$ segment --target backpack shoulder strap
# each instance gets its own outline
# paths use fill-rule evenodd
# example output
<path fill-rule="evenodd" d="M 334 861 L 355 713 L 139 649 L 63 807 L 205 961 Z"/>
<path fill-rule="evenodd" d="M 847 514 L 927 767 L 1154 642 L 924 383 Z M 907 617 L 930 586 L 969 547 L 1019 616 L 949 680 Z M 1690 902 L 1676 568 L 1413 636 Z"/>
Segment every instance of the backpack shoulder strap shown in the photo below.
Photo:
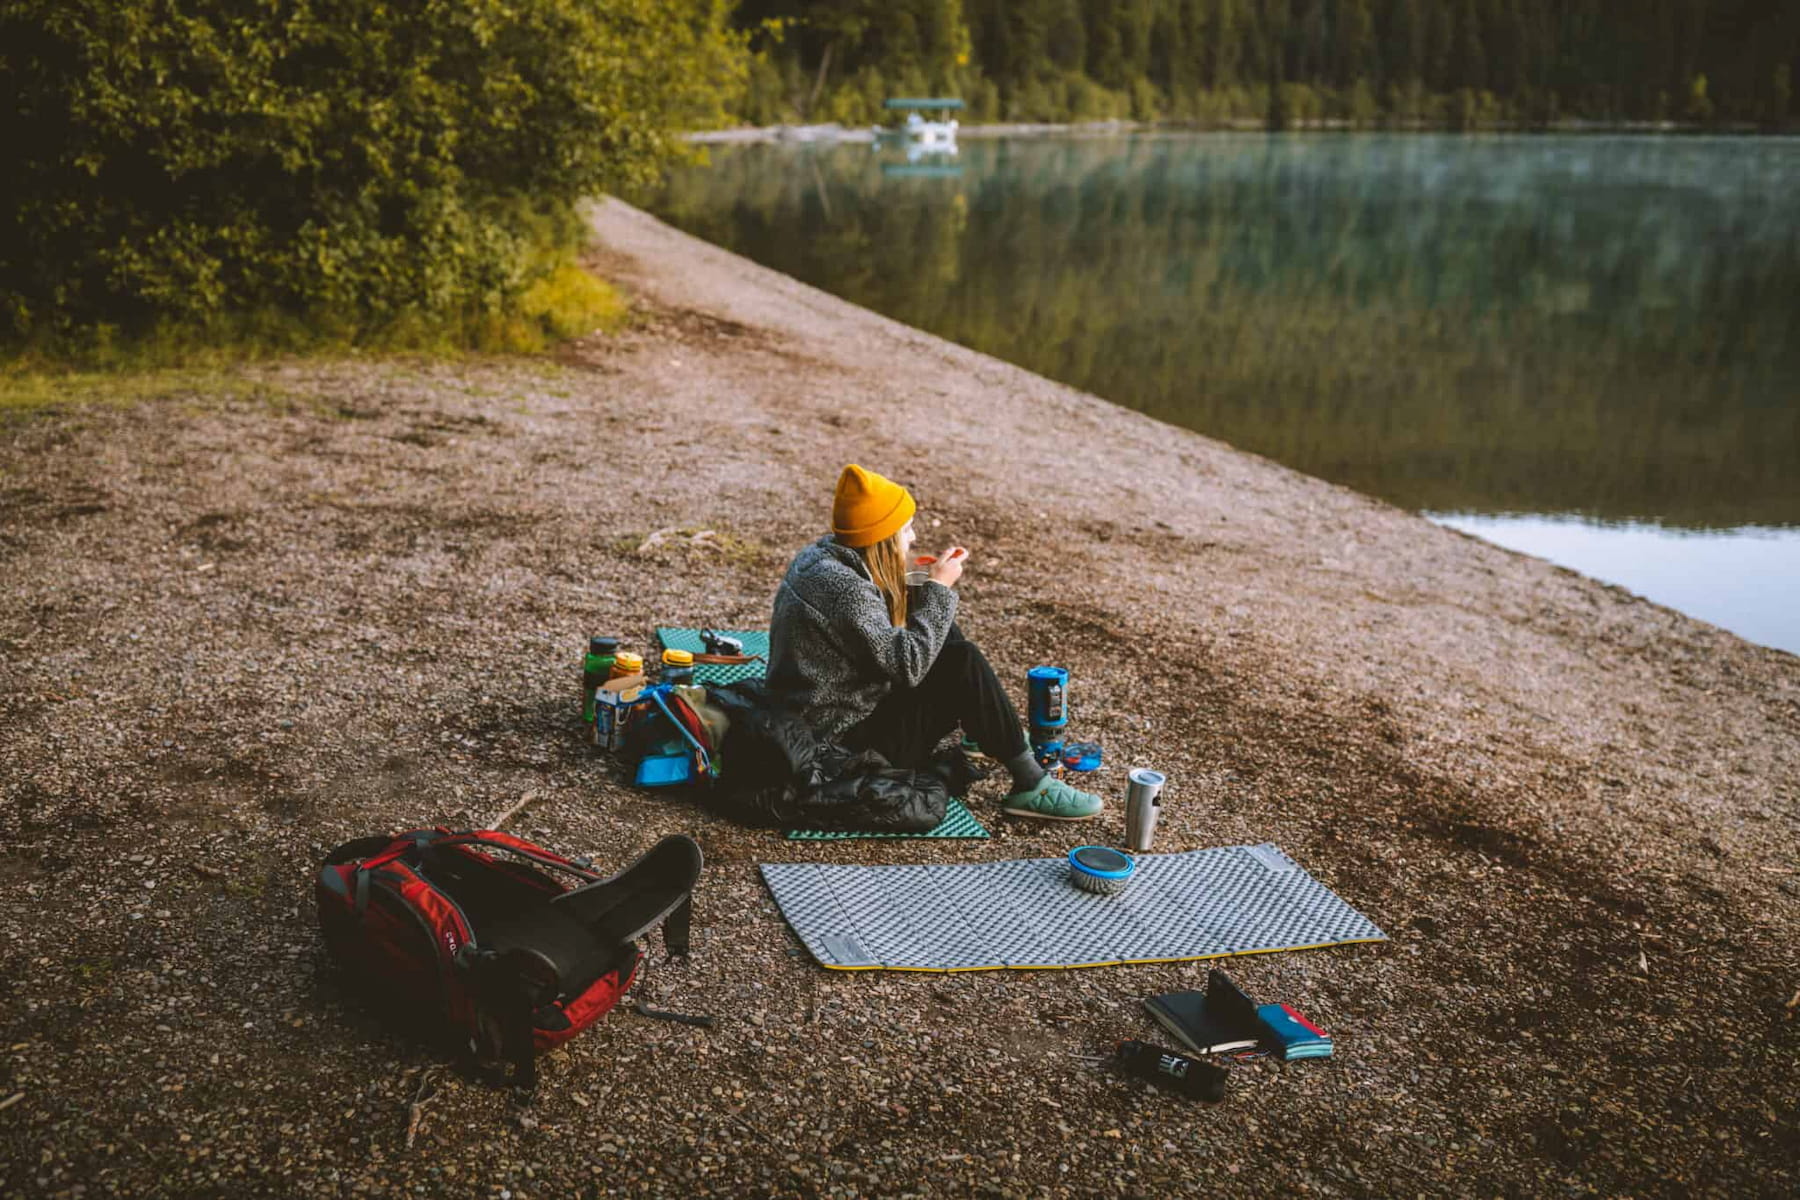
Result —
<path fill-rule="evenodd" d="M 691 891 L 683 895 L 679 904 L 668 914 L 663 923 L 663 935 L 665 950 L 670 957 L 687 957 L 690 953 L 692 896 Z"/>
<path fill-rule="evenodd" d="M 666 947 L 671 956 L 688 954 L 691 922 L 691 896 L 704 863 L 700 847 L 692 838 L 680 834 L 666 836 L 630 866 L 611 878 L 566 892 L 550 902 L 584 924 L 601 943 L 613 946 L 633 942 L 661 923 Z"/>
<path fill-rule="evenodd" d="M 514 954 L 489 951 L 472 956 L 466 964 L 473 995 L 478 1007 L 486 1012 L 498 1028 L 500 1055 L 511 1064 L 510 1085 L 526 1092 L 533 1091 L 537 1081 L 532 1015 L 534 1000 L 525 967 Z"/>

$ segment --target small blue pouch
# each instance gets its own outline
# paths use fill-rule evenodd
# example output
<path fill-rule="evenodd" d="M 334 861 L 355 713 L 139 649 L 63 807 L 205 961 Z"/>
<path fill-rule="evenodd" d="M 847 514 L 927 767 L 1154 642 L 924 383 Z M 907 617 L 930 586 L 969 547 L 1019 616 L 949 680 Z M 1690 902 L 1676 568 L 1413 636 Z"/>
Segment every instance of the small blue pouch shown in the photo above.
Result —
<path fill-rule="evenodd" d="M 691 782 L 694 776 L 692 756 L 685 752 L 677 755 L 650 755 L 640 760 L 636 771 L 635 782 L 638 786 L 649 787 L 675 786 Z"/>

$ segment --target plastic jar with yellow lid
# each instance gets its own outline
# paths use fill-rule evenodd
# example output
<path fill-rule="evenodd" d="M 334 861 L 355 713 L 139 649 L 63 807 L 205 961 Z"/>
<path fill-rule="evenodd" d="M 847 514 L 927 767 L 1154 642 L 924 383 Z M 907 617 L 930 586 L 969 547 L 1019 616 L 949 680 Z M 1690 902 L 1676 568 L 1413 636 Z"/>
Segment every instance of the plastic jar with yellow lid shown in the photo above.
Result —
<path fill-rule="evenodd" d="M 694 656 L 690 651 L 672 648 L 662 651 L 662 682 L 673 685 L 691 685 L 694 681 Z"/>

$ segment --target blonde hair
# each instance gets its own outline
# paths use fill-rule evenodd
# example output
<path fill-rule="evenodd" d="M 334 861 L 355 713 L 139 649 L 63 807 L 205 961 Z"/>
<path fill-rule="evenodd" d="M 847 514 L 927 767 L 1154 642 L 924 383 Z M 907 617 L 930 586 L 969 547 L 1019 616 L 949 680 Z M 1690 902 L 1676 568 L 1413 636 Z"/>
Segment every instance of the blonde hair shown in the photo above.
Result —
<path fill-rule="evenodd" d="M 906 565 L 900 542 L 901 530 L 897 530 L 893 535 L 860 550 L 866 564 L 874 581 L 885 597 L 891 622 L 896 627 L 905 625 L 907 619 L 908 597 L 906 578 Z"/>

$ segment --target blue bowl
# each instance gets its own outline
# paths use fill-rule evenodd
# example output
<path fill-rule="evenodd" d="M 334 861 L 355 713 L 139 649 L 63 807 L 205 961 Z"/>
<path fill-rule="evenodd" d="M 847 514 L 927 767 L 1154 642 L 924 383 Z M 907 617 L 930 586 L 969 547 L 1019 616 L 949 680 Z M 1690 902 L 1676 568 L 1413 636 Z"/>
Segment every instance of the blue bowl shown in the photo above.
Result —
<path fill-rule="evenodd" d="M 1100 744 L 1087 742 L 1064 742 L 1060 754 L 1062 765 L 1072 771 L 1085 773 L 1095 771 L 1102 765 L 1103 749 Z"/>
<path fill-rule="evenodd" d="M 1102 895 L 1115 895 L 1124 890 L 1135 871 L 1135 862 L 1130 855 L 1109 847 L 1085 845 L 1072 849 L 1067 856 L 1071 883 L 1082 890 Z"/>

